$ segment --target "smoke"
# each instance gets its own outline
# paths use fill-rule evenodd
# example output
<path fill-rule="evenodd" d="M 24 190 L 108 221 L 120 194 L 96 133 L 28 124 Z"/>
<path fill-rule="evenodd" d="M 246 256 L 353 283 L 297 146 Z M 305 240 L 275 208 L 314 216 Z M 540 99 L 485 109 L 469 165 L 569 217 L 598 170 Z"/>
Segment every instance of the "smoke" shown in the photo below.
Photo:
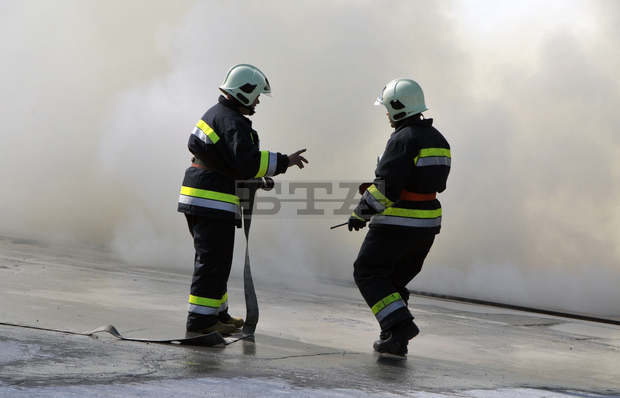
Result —
<path fill-rule="evenodd" d="M 0 130 L 0 185 L 3 231 L 110 246 L 130 264 L 191 269 L 192 245 L 183 216 L 175 211 L 179 188 L 190 158 L 185 145 L 194 123 L 216 100 L 224 74 L 234 63 L 252 63 L 270 78 L 275 98 L 262 98 L 252 119 L 261 137 L 261 148 L 287 153 L 306 147 L 310 163 L 305 170 L 290 169 L 282 180 L 368 180 L 391 132 L 383 109 L 371 105 L 386 83 L 396 77 L 410 77 L 422 84 L 430 110 L 426 113 L 452 144 L 453 166 L 447 191 L 440 196 L 444 209 L 444 226 L 419 277 L 411 285 L 417 289 L 521 304 L 617 316 L 620 213 L 618 209 L 620 142 L 616 129 L 619 124 L 620 86 L 619 6 L 614 1 L 520 2 L 519 6 L 483 1 L 424 2 L 318 1 L 292 4 L 286 1 L 258 2 L 193 1 L 177 2 L 84 2 L 68 1 L 50 3 L 5 1 L 0 19 L 0 68 Z M 292 284 L 315 276 L 351 279 L 352 265 L 364 235 L 330 227 L 347 218 L 306 219 L 277 216 L 254 220 L 250 250 L 257 279 L 281 278 Z M 243 234 L 238 233 L 237 265 L 242 258 Z"/>

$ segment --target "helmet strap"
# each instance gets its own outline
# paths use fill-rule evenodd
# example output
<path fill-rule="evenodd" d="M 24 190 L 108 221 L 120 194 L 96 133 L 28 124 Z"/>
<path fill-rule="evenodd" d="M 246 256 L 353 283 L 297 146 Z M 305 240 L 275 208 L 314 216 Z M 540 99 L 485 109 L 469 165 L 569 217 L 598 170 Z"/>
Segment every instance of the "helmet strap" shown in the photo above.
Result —
<path fill-rule="evenodd" d="M 249 106 L 247 106 L 240 101 L 229 93 L 225 93 L 226 95 L 227 100 L 233 103 L 244 115 L 253 115 L 256 111 Z M 245 110 L 245 113 L 240 110 Z"/>
<path fill-rule="evenodd" d="M 424 120 L 424 116 L 422 113 L 418 113 L 414 115 L 412 115 L 410 116 L 395 122 L 395 128 L 397 128 L 403 125 L 407 122 L 413 120 Z"/>

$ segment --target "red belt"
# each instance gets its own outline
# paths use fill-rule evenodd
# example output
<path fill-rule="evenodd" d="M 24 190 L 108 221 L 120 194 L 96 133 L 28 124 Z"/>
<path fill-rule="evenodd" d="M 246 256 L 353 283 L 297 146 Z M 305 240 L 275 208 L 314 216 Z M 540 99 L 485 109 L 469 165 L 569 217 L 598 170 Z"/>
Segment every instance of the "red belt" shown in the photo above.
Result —
<path fill-rule="evenodd" d="M 192 158 L 192 162 L 191 166 L 197 168 L 210 171 L 215 171 L 235 180 L 244 179 L 233 175 L 225 171 L 207 166 L 201 162 L 201 161 L 196 158 Z"/>
<path fill-rule="evenodd" d="M 436 193 L 426 194 L 421 194 L 410 192 L 402 189 L 400 197 L 401 200 L 414 201 L 430 201 L 436 199 L 437 194 Z"/>

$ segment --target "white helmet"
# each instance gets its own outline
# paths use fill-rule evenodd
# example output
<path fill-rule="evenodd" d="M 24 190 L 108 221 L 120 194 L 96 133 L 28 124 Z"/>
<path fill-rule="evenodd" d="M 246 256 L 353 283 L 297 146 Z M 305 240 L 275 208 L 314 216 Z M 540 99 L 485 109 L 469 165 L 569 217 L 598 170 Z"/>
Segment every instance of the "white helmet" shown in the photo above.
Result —
<path fill-rule="evenodd" d="M 428 110 L 425 104 L 423 91 L 418 83 L 410 79 L 404 78 L 400 78 L 389 82 L 383 90 L 380 96 L 376 100 L 375 105 L 384 105 L 388 111 L 391 120 L 396 121 L 401 120 L 405 118 Z"/>
<path fill-rule="evenodd" d="M 258 96 L 263 93 L 271 97 L 271 89 L 268 81 L 265 75 L 257 68 L 248 64 L 239 64 L 232 67 L 228 72 L 224 81 L 220 87 L 220 90 L 231 95 L 244 105 L 249 106 L 253 103 Z"/>

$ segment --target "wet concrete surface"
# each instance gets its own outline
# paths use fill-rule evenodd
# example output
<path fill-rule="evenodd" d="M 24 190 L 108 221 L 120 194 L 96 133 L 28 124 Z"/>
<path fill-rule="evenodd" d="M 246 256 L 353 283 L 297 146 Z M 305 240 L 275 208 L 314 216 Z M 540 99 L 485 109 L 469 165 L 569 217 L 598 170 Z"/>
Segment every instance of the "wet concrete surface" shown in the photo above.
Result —
<path fill-rule="evenodd" d="M 254 341 L 242 340 L 225 347 L 196 347 L 123 341 L 103 333 L 93 337 L 28 328 L 23 326 L 81 332 L 111 323 L 126 337 L 166 339 L 183 337 L 191 273 L 131 267 L 119 261 L 108 251 L 87 247 L 44 243 L 0 235 L 0 397 L 163 396 L 264 396 L 278 394 L 313 397 L 333 396 L 500 397 L 620 396 L 620 327 L 492 307 L 412 296 L 409 306 L 422 333 L 410 342 L 407 359 L 373 352 L 372 343 L 378 336 L 377 324 L 354 286 L 323 283 L 303 289 L 272 283 L 256 283 L 261 314 Z M 232 315 L 244 315 L 243 281 L 233 276 L 228 287 Z"/>

